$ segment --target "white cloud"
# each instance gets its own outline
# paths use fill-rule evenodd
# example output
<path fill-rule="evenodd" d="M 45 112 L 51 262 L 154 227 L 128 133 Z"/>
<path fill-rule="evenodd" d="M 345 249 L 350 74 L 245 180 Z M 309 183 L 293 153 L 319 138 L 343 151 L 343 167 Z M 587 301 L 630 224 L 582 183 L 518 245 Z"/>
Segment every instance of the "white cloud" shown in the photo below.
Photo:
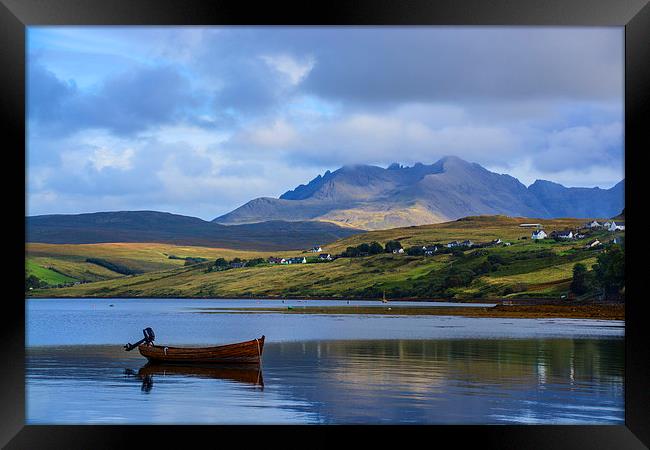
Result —
<path fill-rule="evenodd" d="M 283 119 L 235 134 L 227 146 L 238 153 L 256 154 L 271 149 L 283 152 L 277 158 L 289 156 L 293 164 L 305 163 L 313 165 L 327 165 L 335 169 L 344 164 L 366 163 L 371 164 L 387 164 L 394 161 L 405 163 L 423 162 L 431 163 L 441 156 L 453 154 L 474 162 L 487 163 L 516 153 L 521 149 L 524 139 L 503 126 L 461 125 L 456 119 L 459 113 L 450 119 L 455 125 L 435 126 L 427 123 L 426 116 L 419 122 L 410 113 L 403 117 L 398 114 L 371 114 L 365 113 L 339 117 L 335 120 L 319 117 L 307 123 L 295 124 Z"/>
<path fill-rule="evenodd" d="M 610 188 L 622 180 L 625 176 L 624 171 L 620 164 L 614 164 L 607 166 L 584 166 L 580 168 L 561 168 L 554 170 L 541 170 L 537 168 L 532 157 L 528 156 L 514 160 L 508 165 L 486 165 L 487 169 L 497 173 L 506 173 L 514 177 L 527 186 L 531 184 L 536 180 L 546 180 L 558 183 L 568 187 L 599 187 L 605 189 Z"/>
<path fill-rule="evenodd" d="M 307 77 L 316 64 L 316 60 L 313 56 L 309 56 L 300 61 L 293 57 L 287 54 L 280 54 L 278 55 L 264 55 L 260 57 L 267 65 L 286 77 L 293 86 L 298 85 Z"/>
<path fill-rule="evenodd" d="M 297 130 L 285 120 L 279 119 L 269 124 L 259 124 L 256 126 L 251 126 L 243 131 L 239 138 L 242 145 L 253 146 L 263 148 L 272 148 L 281 149 L 294 144 L 298 143 L 299 136 Z"/>
<path fill-rule="evenodd" d="M 104 148 L 100 148 L 95 150 L 89 158 L 89 160 L 93 167 L 98 171 L 100 171 L 106 168 L 112 168 L 122 170 L 128 170 L 132 168 L 132 159 L 134 155 L 134 151 L 132 148 L 128 148 L 121 151 Z"/>

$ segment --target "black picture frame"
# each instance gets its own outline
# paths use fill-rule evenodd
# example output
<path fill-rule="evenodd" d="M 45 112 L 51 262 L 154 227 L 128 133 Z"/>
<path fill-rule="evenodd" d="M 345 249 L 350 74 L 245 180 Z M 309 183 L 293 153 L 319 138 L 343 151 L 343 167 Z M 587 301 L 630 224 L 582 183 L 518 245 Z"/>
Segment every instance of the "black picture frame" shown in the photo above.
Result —
<path fill-rule="evenodd" d="M 625 26 L 625 155 L 627 221 L 633 224 L 627 227 L 626 311 L 625 426 L 427 426 L 419 427 L 266 427 L 174 426 L 25 426 L 24 362 L 25 324 L 24 304 L 17 299 L 25 294 L 21 284 L 24 273 L 12 256 L 4 273 L 6 282 L 1 328 L 3 350 L 0 434 L 0 443 L 7 448 L 115 448 L 135 445 L 134 440 L 141 439 L 151 447 L 178 441 L 191 445 L 205 440 L 209 445 L 229 445 L 224 436 L 243 439 L 237 444 L 249 446 L 272 443 L 341 444 L 339 432 L 363 439 L 393 438 L 410 442 L 422 439 L 429 445 L 463 446 L 468 443 L 503 449 L 643 448 L 650 445 L 650 398 L 648 336 L 644 312 L 641 267 L 633 263 L 645 250 L 640 234 L 640 190 L 643 186 L 643 155 L 646 150 L 644 121 L 650 111 L 650 7 L 647 0 L 451 0 L 432 1 L 422 0 L 358 0 L 346 2 L 286 3 L 224 0 L 0 0 L 1 117 L 7 131 L 3 138 L 6 176 L 20 177 L 19 165 L 25 162 L 25 27 L 35 25 L 454 25 Z M 7 180 L 5 191 L 14 201 L 4 220 L 11 226 L 6 232 L 6 245 L 24 258 L 25 249 L 18 237 L 24 233 L 25 199 L 12 182 Z M 298 440 L 296 431 L 305 436 L 311 440 Z"/>

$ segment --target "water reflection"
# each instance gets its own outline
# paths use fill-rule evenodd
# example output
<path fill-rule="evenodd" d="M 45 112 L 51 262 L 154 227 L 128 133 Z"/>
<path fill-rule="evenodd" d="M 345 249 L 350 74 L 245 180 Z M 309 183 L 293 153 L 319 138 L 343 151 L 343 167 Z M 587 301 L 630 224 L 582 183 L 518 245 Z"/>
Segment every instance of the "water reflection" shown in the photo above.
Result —
<path fill-rule="evenodd" d="M 343 414 L 346 421 L 358 423 L 391 423 L 398 422 L 421 423 L 594 423 L 622 422 L 623 418 L 623 363 L 622 340 L 587 340 L 555 339 L 551 340 L 477 340 L 409 341 L 313 342 L 298 344 L 280 344 L 278 349 L 284 362 L 297 364 L 300 373 L 317 374 L 316 389 L 310 389 L 311 385 L 289 382 L 287 389 L 319 406 L 325 422 L 336 423 Z"/>
<path fill-rule="evenodd" d="M 265 346 L 264 379 L 261 368 L 176 366 L 147 364 L 125 373 L 124 367 L 138 367 L 143 359 L 120 351 L 117 346 L 47 347 L 28 349 L 27 368 L 28 422 L 33 423 L 153 423 L 542 423 L 623 423 L 623 375 L 624 356 L 622 339 L 453 339 L 449 340 L 397 340 L 270 342 Z M 144 400 L 152 414 L 146 417 L 135 415 Z M 136 392 L 131 389 L 135 380 L 141 381 Z"/>
<path fill-rule="evenodd" d="M 181 379 L 184 377 L 196 377 L 210 379 L 225 380 L 258 386 L 262 390 L 264 386 L 262 370 L 261 366 L 257 364 L 235 365 L 179 365 L 147 363 L 137 371 L 128 368 L 124 370 L 125 375 L 136 377 L 143 381 L 141 389 L 144 392 L 150 392 L 153 386 L 154 380 L 154 375 L 161 377 L 177 377 Z"/>

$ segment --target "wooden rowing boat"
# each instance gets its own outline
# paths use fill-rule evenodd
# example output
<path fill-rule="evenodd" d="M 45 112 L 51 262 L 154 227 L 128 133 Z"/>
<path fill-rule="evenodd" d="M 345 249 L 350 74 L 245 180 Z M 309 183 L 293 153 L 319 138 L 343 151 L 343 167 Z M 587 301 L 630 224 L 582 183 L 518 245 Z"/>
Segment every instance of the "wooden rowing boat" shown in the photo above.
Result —
<path fill-rule="evenodd" d="M 260 364 L 264 344 L 265 336 L 260 337 L 249 341 L 219 346 L 198 348 L 190 347 L 172 347 L 156 345 L 150 342 L 138 345 L 139 352 L 151 362 L 158 363 L 174 364 L 203 363 L 211 364 L 218 363 L 243 364 Z"/>

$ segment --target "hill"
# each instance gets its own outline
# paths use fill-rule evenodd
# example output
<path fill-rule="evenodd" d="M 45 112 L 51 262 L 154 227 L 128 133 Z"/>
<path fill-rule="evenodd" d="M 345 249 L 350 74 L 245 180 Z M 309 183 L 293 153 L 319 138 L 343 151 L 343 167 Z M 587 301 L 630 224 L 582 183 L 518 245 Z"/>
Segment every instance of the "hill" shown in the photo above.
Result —
<path fill-rule="evenodd" d="M 276 199 L 267 197 L 254 199 L 227 214 L 214 218 L 214 222 L 224 224 L 254 223 L 264 220 L 326 220 L 366 229 L 382 229 L 444 222 L 472 215 L 501 215 L 544 218 L 561 217 L 607 217 L 617 213 L 624 207 L 624 181 L 609 189 L 591 188 L 571 188 L 539 179 L 528 188 L 512 176 L 490 172 L 478 164 L 468 162 L 456 157 L 446 157 L 433 164 L 427 165 L 418 163 L 411 167 L 393 164 L 386 168 L 368 165 L 345 166 L 335 171 L 319 175 L 308 183 L 286 192 Z"/>
<path fill-rule="evenodd" d="M 254 267 L 234 268 L 221 271 L 213 270 L 214 260 L 187 266 L 183 265 L 151 271 L 140 275 L 116 276 L 110 279 L 61 288 L 34 290 L 30 295 L 45 297 L 67 296 L 78 297 L 278 297 L 379 298 L 385 293 L 389 299 L 400 298 L 481 298 L 486 299 L 512 297 L 558 298 L 567 294 L 574 264 L 580 262 L 591 268 L 603 247 L 587 249 L 585 243 L 596 237 L 604 243 L 609 243 L 615 234 L 607 231 L 590 231 L 591 235 L 579 240 L 556 242 L 550 239 L 539 242 L 530 240 L 530 228 L 520 227 L 522 223 L 541 223 L 548 232 L 578 226 L 585 220 L 575 219 L 544 220 L 498 216 L 469 217 L 441 224 L 373 231 L 344 238 L 327 246 L 325 251 L 335 254 L 349 246 L 378 241 L 383 245 L 389 240 L 399 240 L 404 247 L 467 239 L 481 243 L 499 239 L 512 244 L 469 249 L 453 253 L 442 253 L 431 256 L 383 253 L 365 257 L 341 258 L 325 263 L 281 265 L 261 264 Z M 251 258 L 263 255 L 231 252 L 223 257 Z M 119 256 L 103 248 L 101 257 L 108 259 Z M 192 254 L 215 258 L 217 254 L 198 250 Z M 165 252 L 186 256 L 182 249 L 166 248 Z M 76 247 L 68 251 L 82 257 L 86 250 Z M 52 255 L 57 246 L 39 249 Z M 278 256 L 298 256 L 300 252 L 286 252 Z"/>
<path fill-rule="evenodd" d="M 34 242 L 58 244 L 83 244 L 124 242 L 141 243 L 145 242 L 252 250 L 269 250 L 304 249 L 316 245 L 321 245 L 360 232 L 354 228 L 341 226 L 333 223 L 313 221 L 266 221 L 253 224 L 227 226 L 192 217 L 153 211 L 124 211 L 69 215 L 49 215 L 26 217 L 26 242 Z"/>

